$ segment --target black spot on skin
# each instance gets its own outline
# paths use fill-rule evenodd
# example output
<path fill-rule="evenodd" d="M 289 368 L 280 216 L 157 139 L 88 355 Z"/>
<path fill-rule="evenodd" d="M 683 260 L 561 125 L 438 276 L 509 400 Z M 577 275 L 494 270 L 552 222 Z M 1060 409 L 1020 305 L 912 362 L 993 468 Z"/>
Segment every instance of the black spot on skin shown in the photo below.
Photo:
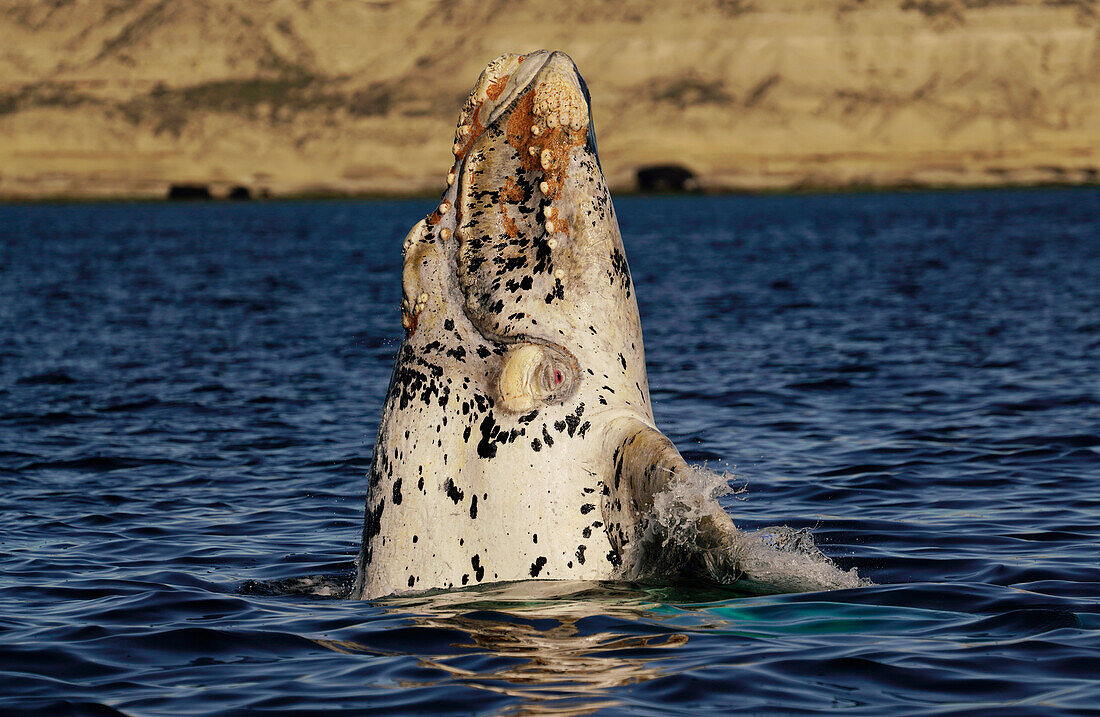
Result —
<path fill-rule="evenodd" d="M 464 492 L 455 486 L 452 478 L 448 477 L 444 484 L 444 488 L 447 495 L 456 505 L 464 498 Z"/>
<path fill-rule="evenodd" d="M 362 540 L 364 564 L 369 565 L 373 555 L 373 539 L 380 533 L 381 527 L 381 517 L 384 511 L 385 501 L 384 496 L 374 509 L 367 509 L 365 513 L 363 536 Z"/>
<path fill-rule="evenodd" d="M 479 554 L 475 554 L 471 560 L 472 566 L 475 572 L 475 577 L 478 582 L 483 581 L 485 569 L 480 564 L 480 558 Z"/>
<path fill-rule="evenodd" d="M 611 550 L 606 556 L 608 560 L 614 567 L 619 567 L 622 563 L 622 559 L 617 550 Z"/>
<path fill-rule="evenodd" d="M 424 480 L 423 476 L 421 476 L 418 481 L 418 490 L 424 491 L 423 490 L 424 484 Z"/>
<path fill-rule="evenodd" d="M 547 562 L 547 558 L 541 556 L 531 565 L 530 572 L 531 577 L 537 577 L 541 571 L 543 567 Z"/>
<path fill-rule="evenodd" d="M 412 537 L 412 541 L 414 544 L 418 542 L 418 537 L 419 536 L 415 535 Z"/>
<path fill-rule="evenodd" d="M 481 358 L 486 358 L 492 354 L 487 348 L 483 346 L 479 346 L 476 350 L 477 355 Z"/>
<path fill-rule="evenodd" d="M 580 512 L 583 514 L 587 514 L 595 510 L 595 504 L 587 503 L 581 506 Z"/>
<path fill-rule="evenodd" d="M 538 540 L 538 538 L 537 534 L 533 534 L 533 543 L 537 544 Z"/>
<path fill-rule="evenodd" d="M 470 509 L 470 515 L 471 519 L 477 519 L 477 508 L 478 498 L 475 493 L 472 497 Z"/>
<path fill-rule="evenodd" d="M 548 448 L 553 446 L 554 442 L 547 429 L 545 423 L 542 430 L 542 435 L 544 443 Z"/>
<path fill-rule="evenodd" d="M 413 576 L 410 575 L 408 581 L 408 587 L 412 588 L 414 585 L 415 580 Z"/>
<path fill-rule="evenodd" d="M 487 459 L 491 459 L 495 457 L 497 453 L 497 447 L 493 441 L 499 431 L 491 411 L 485 417 L 480 425 L 481 439 L 478 444 L 477 449 L 479 457 Z"/>
<path fill-rule="evenodd" d="M 393 484 L 392 494 L 393 504 L 399 506 L 402 502 L 402 495 L 401 491 L 402 479 L 397 477 Z"/>
<path fill-rule="evenodd" d="M 565 418 L 568 428 L 568 434 L 571 438 L 575 433 L 579 425 L 579 418 L 573 415 L 569 415 Z"/>
<path fill-rule="evenodd" d="M 582 536 L 586 539 L 590 538 L 592 532 L 591 527 L 585 527 L 583 531 L 582 532 Z"/>
<path fill-rule="evenodd" d="M 614 486 L 617 491 L 620 486 L 623 469 L 623 456 L 618 447 L 614 451 L 612 456 L 614 468 Z"/>
<path fill-rule="evenodd" d="M 532 449 L 536 452 L 540 451 L 542 447 L 541 441 L 537 438 L 532 440 L 531 445 Z"/>
<path fill-rule="evenodd" d="M 461 581 L 462 585 L 466 585 L 468 582 L 469 578 L 469 574 L 463 574 L 462 577 Z"/>
<path fill-rule="evenodd" d="M 576 553 L 575 553 L 578 563 L 583 565 L 585 562 L 585 558 L 584 554 L 587 547 L 583 544 L 578 546 Z"/>
<path fill-rule="evenodd" d="M 616 276 L 619 280 L 620 285 L 626 292 L 628 298 L 630 296 L 631 278 L 625 257 L 616 246 L 611 253 L 611 262 L 614 275 L 612 278 L 612 284 Z"/>
<path fill-rule="evenodd" d="M 449 318 L 444 321 L 444 329 L 450 331 L 454 329 L 454 323 L 452 319 Z"/>

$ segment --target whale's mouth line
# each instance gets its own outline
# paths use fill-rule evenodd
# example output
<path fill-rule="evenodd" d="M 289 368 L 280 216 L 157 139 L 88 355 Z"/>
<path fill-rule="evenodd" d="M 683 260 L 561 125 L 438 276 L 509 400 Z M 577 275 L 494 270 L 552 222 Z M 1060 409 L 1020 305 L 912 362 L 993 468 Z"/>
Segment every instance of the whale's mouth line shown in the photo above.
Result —
<path fill-rule="evenodd" d="M 519 67 L 509 76 L 504 88 L 496 101 L 486 98 L 485 102 L 494 102 L 490 112 L 477 136 L 470 137 L 462 153 L 457 155 L 450 171 L 455 180 L 444 193 L 443 201 L 456 208 L 460 206 L 458 199 L 467 180 L 465 171 L 466 165 L 470 158 L 470 150 L 480 136 L 498 124 L 503 116 L 513 109 L 523 95 L 530 90 L 542 71 L 551 61 L 553 54 L 543 49 L 527 54 L 520 60 Z M 461 241 L 441 241 L 452 280 L 461 299 L 457 307 L 482 338 L 490 343 L 506 346 L 530 341 L 534 338 L 521 334 L 510 336 L 492 331 L 470 312 L 467 306 L 467 296 L 459 279 L 459 266 L 461 247 Z M 457 211 L 442 219 L 441 224 L 447 224 L 451 236 L 457 238 Z M 517 81 L 522 77 L 522 85 Z"/>

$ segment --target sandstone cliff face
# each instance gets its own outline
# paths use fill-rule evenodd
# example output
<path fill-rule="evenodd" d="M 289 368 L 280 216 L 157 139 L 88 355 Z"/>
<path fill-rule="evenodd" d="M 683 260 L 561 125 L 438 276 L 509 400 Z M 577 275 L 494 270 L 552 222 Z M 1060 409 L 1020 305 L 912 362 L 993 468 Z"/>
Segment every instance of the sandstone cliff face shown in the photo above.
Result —
<path fill-rule="evenodd" d="M 968 186 L 1042 182 L 1095 183 L 1100 165 L 1100 8 L 1095 0 L 750 0 L 525 3 L 448 0 L 369 2 L 330 0 L 0 0 L 0 197 L 77 196 L 162 196 L 170 182 L 204 182 L 218 189 L 240 183 L 278 195 L 317 192 L 384 193 L 436 192 L 442 185 L 459 105 L 485 62 L 503 52 L 558 47 L 573 56 L 592 90 L 602 161 L 614 188 L 630 188 L 637 166 L 676 162 L 696 172 L 705 189 L 748 189 L 945 184 Z"/>

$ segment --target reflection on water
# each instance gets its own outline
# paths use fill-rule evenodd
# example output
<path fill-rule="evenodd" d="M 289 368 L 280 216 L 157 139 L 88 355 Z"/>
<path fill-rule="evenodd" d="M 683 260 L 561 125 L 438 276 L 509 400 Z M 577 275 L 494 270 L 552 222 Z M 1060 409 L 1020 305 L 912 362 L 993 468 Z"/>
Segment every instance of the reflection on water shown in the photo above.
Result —
<path fill-rule="evenodd" d="M 687 633 L 650 628 L 646 634 L 637 634 L 638 623 L 659 620 L 655 603 L 641 590 L 609 584 L 580 581 L 527 581 L 494 585 L 474 591 L 446 592 L 379 602 L 394 614 L 403 616 L 418 627 L 463 633 L 471 641 L 453 643 L 453 653 L 421 658 L 421 665 L 442 671 L 465 686 L 522 699 L 505 712 L 581 715 L 619 704 L 607 694 L 608 689 L 649 681 L 661 675 L 661 663 L 671 657 L 670 652 L 689 643 Z M 362 651 L 378 653 L 376 649 L 345 641 L 318 641 L 331 649 L 346 652 Z"/>
<path fill-rule="evenodd" d="M 742 612 L 743 600 L 775 592 L 779 583 L 773 575 L 767 584 L 744 579 L 732 585 L 645 583 L 601 581 L 522 581 L 366 601 L 349 600 L 355 575 L 348 573 L 268 581 L 247 581 L 240 589 L 244 594 L 322 598 L 381 612 L 371 617 L 372 622 L 389 624 L 395 639 L 379 641 L 375 630 L 365 640 L 312 637 L 314 643 L 340 654 L 414 661 L 425 673 L 394 679 L 392 686 L 410 690 L 458 686 L 492 694 L 508 700 L 499 706 L 500 713 L 581 715 L 612 707 L 630 707 L 615 696 L 619 688 L 641 685 L 675 674 L 708 637 L 736 635 L 770 639 L 751 612 Z M 796 587 L 810 591 L 814 575 L 805 568 L 819 565 L 834 574 L 844 575 L 816 549 L 807 533 L 776 526 L 743 537 L 770 556 L 768 563 Z M 816 621 L 828 623 L 826 630 L 835 629 L 831 607 Z M 788 565 L 776 561 L 783 554 L 793 558 Z M 798 630 L 814 631 L 804 620 Z"/>

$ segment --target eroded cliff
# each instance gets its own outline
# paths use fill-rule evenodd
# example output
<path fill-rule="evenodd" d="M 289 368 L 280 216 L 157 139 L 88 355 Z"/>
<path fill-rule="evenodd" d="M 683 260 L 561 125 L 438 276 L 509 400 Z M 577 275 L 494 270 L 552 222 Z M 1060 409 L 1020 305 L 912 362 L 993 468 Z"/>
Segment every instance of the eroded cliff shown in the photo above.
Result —
<path fill-rule="evenodd" d="M 336 0 L 100 0 L 3 0 L 0 14 L 0 197 L 83 196 L 162 196 L 170 182 L 207 182 L 218 192 L 236 184 L 280 194 L 433 192 L 442 186 L 459 105 L 480 68 L 497 53 L 562 48 L 576 60 L 592 90 L 601 156 L 613 187 L 630 189 L 638 166 L 675 162 L 694 171 L 705 189 L 727 189 L 923 185 L 981 185 L 1096 182 L 1100 165 L 1100 13 L 1096 0 L 793 0 L 748 1 L 489 3 L 466 0 L 371 2 Z"/>

